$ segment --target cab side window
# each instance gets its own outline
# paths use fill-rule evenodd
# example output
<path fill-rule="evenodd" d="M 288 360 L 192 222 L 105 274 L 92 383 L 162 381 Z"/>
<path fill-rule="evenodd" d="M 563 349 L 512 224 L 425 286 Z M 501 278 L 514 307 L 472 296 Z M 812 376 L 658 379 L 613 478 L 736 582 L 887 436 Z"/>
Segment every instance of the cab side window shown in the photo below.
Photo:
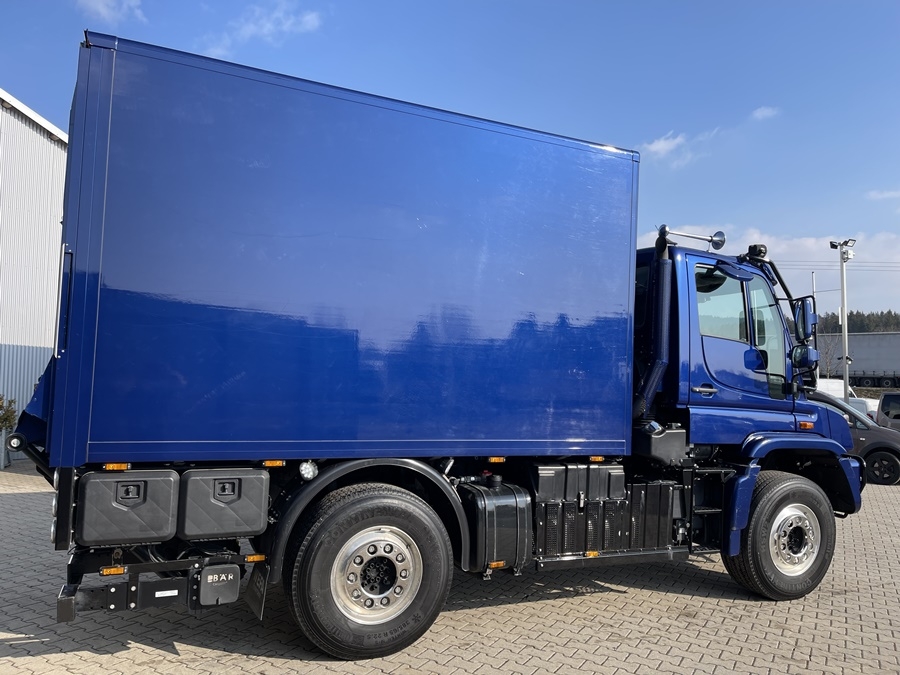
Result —
<path fill-rule="evenodd" d="M 699 265 L 695 269 L 695 280 L 697 293 L 699 328 L 702 335 L 744 342 L 748 342 L 744 296 L 741 282 L 726 276 L 715 268 Z"/>
<path fill-rule="evenodd" d="M 786 381 L 786 362 L 785 329 L 776 301 L 768 285 L 760 277 L 755 277 L 748 283 L 752 321 L 753 344 L 760 352 L 768 375 L 770 394 L 773 398 L 784 398 L 783 386 Z"/>

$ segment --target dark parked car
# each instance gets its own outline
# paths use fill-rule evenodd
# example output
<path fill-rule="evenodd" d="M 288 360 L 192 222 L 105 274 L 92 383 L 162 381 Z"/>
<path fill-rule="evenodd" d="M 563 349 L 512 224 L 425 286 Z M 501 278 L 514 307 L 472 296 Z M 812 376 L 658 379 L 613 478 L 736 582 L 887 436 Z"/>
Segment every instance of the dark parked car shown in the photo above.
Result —
<path fill-rule="evenodd" d="M 900 430 L 900 392 L 894 391 L 883 392 L 880 397 L 876 414 L 876 421 L 882 426 Z"/>
<path fill-rule="evenodd" d="M 879 425 L 842 400 L 820 391 L 812 391 L 807 394 L 809 399 L 828 405 L 848 418 L 854 446 L 854 452 L 864 458 L 866 462 L 867 481 L 873 484 L 894 485 L 900 482 L 900 431 Z"/>

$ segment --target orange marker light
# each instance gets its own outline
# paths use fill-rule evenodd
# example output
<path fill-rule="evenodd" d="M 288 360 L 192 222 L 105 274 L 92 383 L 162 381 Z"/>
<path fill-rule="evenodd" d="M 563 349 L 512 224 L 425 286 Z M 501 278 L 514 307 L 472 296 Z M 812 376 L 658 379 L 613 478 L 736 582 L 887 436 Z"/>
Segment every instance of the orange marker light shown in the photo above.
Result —
<path fill-rule="evenodd" d="M 111 566 L 100 568 L 99 573 L 102 576 L 106 576 L 121 575 L 125 574 L 126 570 L 125 566 Z"/>

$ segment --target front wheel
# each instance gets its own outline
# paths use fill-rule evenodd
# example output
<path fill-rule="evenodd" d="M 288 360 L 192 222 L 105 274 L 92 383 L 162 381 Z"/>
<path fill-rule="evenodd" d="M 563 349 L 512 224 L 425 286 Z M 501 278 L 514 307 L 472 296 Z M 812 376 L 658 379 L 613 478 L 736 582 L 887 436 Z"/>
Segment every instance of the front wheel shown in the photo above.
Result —
<path fill-rule="evenodd" d="M 286 556 L 284 582 L 294 617 L 308 638 L 329 654 L 344 659 L 374 658 L 393 653 L 411 644 L 427 631 L 440 612 L 448 594 L 452 578 L 452 548 L 442 521 L 425 502 L 411 493 L 390 485 L 370 483 L 341 488 L 326 496 L 304 520 Z"/>
<path fill-rule="evenodd" d="M 733 556 L 722 556 L 725 567 L 735 581 L 749 590 L 773 600 L 790 600 L 804 596 L 816 588 L 827 572 L 833 557 L 836 535 L 834 515 L 830 502 L 819 486 L 805 478 L 792 474 L 774 471 L 762 471 L 759 476 L 751 502 L 751 512 L 748 525 L 742 533 L 740 554 Z"/>

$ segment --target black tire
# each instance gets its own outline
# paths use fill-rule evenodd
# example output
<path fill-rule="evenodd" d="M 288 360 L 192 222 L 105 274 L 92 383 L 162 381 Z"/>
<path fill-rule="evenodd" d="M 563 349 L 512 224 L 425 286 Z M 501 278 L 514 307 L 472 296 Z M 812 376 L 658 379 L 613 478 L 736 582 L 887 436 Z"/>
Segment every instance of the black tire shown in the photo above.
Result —
<path fill-rule="evenodd" d="M 900 480 L 900 457 L 888 450 L 877 450 L 868 454 L 865 458 L 866 462 L 867 482 L 880 485 L 896 485 Z"/>
<path fill-rule="evenodd" d="M 885 378 L 881 380 L 880 385 L 883 388 L 891 388 L 895 385 L 893 379 L 889 378 Z"/>
<path fill-rule="evenodd" d="M 860 385 L 862 387 L 870 388 L 875 386 L 875 379 L 868 377 L 864 377 L 859 379 Z"/>
<path fill-rule="evenodd" d="M 774 471 L 762 471 L 758 477 L 751 502 L 751 510 L 748 525 L 741 534 L 741 552 L 735 556 L 721 556 L 727 571 L 737 583 L 753 592 L 773 600 L 792 600 L 806 595 L 817 587 L 827 572 L 834 554 L 836 533 L 833 509 L 827 497 L 820 487 L 805 478 L 792 474 Z"/>
<path fill-rule="evenodd" d="M 366 659 L 384 656 L 404 649 L 424 634 L 439 615 L 448 594 L 452 579 L 452 546 L 441 520 L 425 502 L 410 492 L 385 484 L 368 483 L 341 488 L 327 495 L 303 520 L 286 554 L 283 580 L 293 616 L 307 637 L 324 651 L 341 659 Z"/>

